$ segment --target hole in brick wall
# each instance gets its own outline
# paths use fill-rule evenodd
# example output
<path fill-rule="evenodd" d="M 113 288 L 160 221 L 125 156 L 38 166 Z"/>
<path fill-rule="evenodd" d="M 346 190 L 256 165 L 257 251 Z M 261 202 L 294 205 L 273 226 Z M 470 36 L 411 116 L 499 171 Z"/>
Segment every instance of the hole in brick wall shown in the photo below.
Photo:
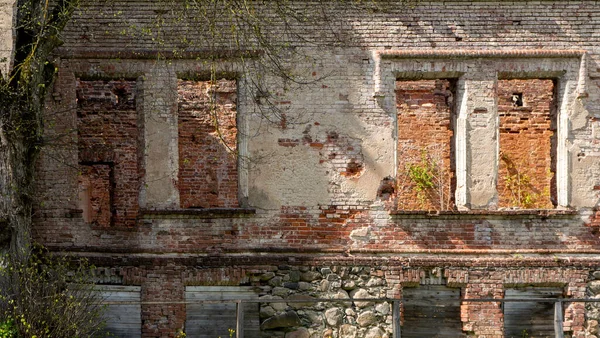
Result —
<path fill-rule="evenodd" d="M 455 183 L 453 150 L 454 88 L 454 81 L 443 79 L 437 80 L 403 81 L 396 81 L 396 99 L 398 132 L 397 155 L 397 183 L 396 187 L 397 209 L 402 210 L 454 210 L 454 201 Z"/>
<path fill-rule="evenodd" d="M 498 109 L 500 124 L 500 144 L 498 185 L 499 207 L 504 208 L 527 209 L 544 209 L 553 208 L 556 204 L 556 187 L 554 178 L 555 168 L 555 161 L 554 157 L 556 145 L 555 135 L 556 125 L 556 112 L 554 100 L 554 81 L 549 79 L 532 79 L 522 80 L 499 80 L 498 85 Z"/>
<path fill-rule="evenodd" d="M 513 107 L 521 107 L 524 105 L 523 102 L 523 94 L 521 93 L 513 93 L 512 96 Z"/>
<path fill-rule="evenodd" d="M 378 199 L 383 200 L 387 200 L 394 195 L 395 191 L 395 180 L 391 177 L 387 177 L 382 180 L 378 189 L 377 194 Z"/>
<path fill-rule="evenodd" d="M 77 79 L 77 108 L 78 152 L 81 174 L 79 178 L 81 207 L 84 211 L 84 217 L 87 222 L 101 226 L 135 226 L 139 207 L 138 203 L 140 175 L 140 169 L 138 165 L 138 140 L 139 132 L 136 108 L 136 82 L 132 80 L 93 80 Z"/>
<path fill-rule="evenodd" d="M 178 185 L 180 196 L 180 204 L 182 208 L 238 207 L 237 136 L 237 85 L 235 80 L 227 80 L 223 79 L 215 82 L 188 80 L 178 80 L 178 134 L 179 162 Z"/>

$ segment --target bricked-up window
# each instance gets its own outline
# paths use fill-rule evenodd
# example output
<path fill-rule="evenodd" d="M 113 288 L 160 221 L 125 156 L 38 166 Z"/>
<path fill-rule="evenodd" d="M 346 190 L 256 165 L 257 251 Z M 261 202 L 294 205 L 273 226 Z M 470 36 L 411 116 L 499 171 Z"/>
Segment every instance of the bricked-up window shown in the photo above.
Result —
<path fill-rule="evenodd" d="M 237 86 L 235 80 L 203 81 L 178 80 L 178 121 L 179 171 L 178 180 L 181 208 L 190 208 L 238 207 L 238 193 L 237 144 L 237 128 L 236 117 Z"/>
<path fill-rule="evenodd" d="M 79 195 L 80 207 L 83 212 L 83 217 L 86 222 L 96 225 L 106 226 L 111 224 L 112 210 L 111 212 L 113 188 L 112 187 L 112 177 L 113 169 L 111 164 L 80 164 L 79 187 Z"/>
<path fill-rule="evenodd" d="M 406 81 L 396 81 L 396 98 L 398 133 L 397 156 L 397 209 L 402 210 L 454 210 L 455 175 L 454 177 L 452 144 L 453 136 L 452 122 L 453 116 L 453 84 L 448 80 L 440 79 L 436 80 Z"/>
<path fill-rule="evenodd" d="M 84 212 L 84 217 L 87 222 L 100 226 L 134 226 L 138 213 L 138 200 L 140 176 L 140 169 L 138 165 L 138 132 L 136 106 L 136 82 L 125 80 L 77 80 L 77 113 L 78 145 L 80 169 L 79 185 L 80 189 L 80 204 Z"/>
<path fill-rule="evenodd" d="M 555 151 L 556 110 L 554 103 L 554 84 L 553 80 L 529 79 L 527 80 L 499 80 L 498 85 L 498 109 L 500 121 L 500 147 L 498 185 L 499 207 L 508 208 L 535 209 L 553 208 L 556 203 L 556 187 L 554 178 L 555 164 L 553 155 Z"/>

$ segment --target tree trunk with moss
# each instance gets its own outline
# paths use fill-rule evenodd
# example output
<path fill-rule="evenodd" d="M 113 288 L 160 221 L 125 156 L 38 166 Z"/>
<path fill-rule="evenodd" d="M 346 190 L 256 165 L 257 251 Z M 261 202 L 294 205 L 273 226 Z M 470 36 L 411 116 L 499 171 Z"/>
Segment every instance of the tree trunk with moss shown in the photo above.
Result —
<path fill-rule="evenodd" d="M 43 122 L 42 115 L 46 90 L 53 78 L 55 73 L 53 65 L 49 62 L 49 58 L 54 49 L 61 44 L 59 35 L 71 16 L 79 0 L 62 0 L 50 2 L 49 0 L 16 0 L 17 13 L 14 24 L 15 34 L 14 60 L 9 74 L 0 77 L 0 239 L 2 246 L 9 251 L 11 259 L 18 262 L 26 260 L 30 256 L 35 167 L 35 163 L 43 145 Z"/>

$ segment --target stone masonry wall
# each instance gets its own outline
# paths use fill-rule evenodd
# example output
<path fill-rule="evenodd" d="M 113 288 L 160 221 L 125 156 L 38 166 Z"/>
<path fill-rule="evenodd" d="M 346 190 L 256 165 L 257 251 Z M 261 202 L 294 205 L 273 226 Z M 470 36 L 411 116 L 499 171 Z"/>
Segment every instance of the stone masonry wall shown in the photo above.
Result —
<path fill-rule="evenodd" d="M 140 262 L 135 266 L 122 266 L 116 269 L 98 269 L 98 280 L 142 286 L 142 300 L 151 303 L 142 305 L 143 336 L 174 337 L 176 331 L 185 327 L 185 305 L 168 303 L 184 301 L 184 286 L 217 285 L 222 287 L 243 285 L 255 287 L 255 300 L 262 301 L 256 308 L 259 312 L 261 337 L 342 337 L 347 338 L 370 337 L 392 337 L 392 299 L 401 297 L 405 289 L 417 290 L 438 281 L 460 291 L 460 313 L 455 313 L 461 324 L 461 333 L 466 336 L 501 338 L 505 329 L 501 302 L 468 302 L 461 299 L 503 299 L 507 288 L 524 287 L 533 288 L 551 286 L 563 289 L 563 298 L 582 298 L 587 290 L 594 290 L 594 281 L 588 282 L 589 271 L 585 268 L 537 267 L 522 267 L 486 268 L 469 266 L 465 264 L 443 268 L 435 266 L 408 267 L 388 264 L 398 261 L 373 261 L 367 264 L 359 259 L 339 260 L 333 265 L 307 261 L 299 265 L 286 264 L 274 257 L 270 261 L 279 265 L 265 265 L 239 261 L 227 267 L 214 266 L 217 260 L 203 259 L 199 267 L 186 267 L 175 261 L 156 264 L 151 261 Z M 596 314 L 582 303 L 565 303 L 564 332 L 575 337 L 584 337 L 584 324 L 588 333 L 594 329 Z M 421 318 L 426 322 L 443 330 L 445 324 L 434 318 Z M 424 300 L 433 310 L 441 305 L 429 300 Z M 400 306 L 402 318 L 415 315 L 406 313 L 406 308 Z M 555 319 L 550 316 L 543 319 L 547 325 Z M 440 276 L 432 275 L 430 271 L 437 271 Z M 410 336 L 411 331 L 404 331 L 403 335 Z M 257 303 L 247 303 L 251 308 Z"/>

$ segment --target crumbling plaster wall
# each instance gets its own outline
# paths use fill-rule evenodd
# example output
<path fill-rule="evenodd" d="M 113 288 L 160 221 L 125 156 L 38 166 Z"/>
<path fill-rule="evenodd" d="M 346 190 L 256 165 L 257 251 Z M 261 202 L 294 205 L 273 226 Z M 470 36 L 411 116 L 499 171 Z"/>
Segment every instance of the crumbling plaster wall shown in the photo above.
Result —
<path fill-rule="evenodd" d="M 578 143 L 590 144 L 583 136 L 591 128 L 587 121 L 591 115 L 584 106 L 586 99 L 576 100 L 574 92 L 581 79 L 594 74 L 595 54 L 587 55 L 584 63 L 590 63 L 581 74 L 579 65 L 572 57 L 532 58 L 526 62 L 501 55 L 459 60 L 462 56 L 446 56 L 452 61 L 444 62 L 445 54 L 434 56 L 440 62 L 430 65 L 431 56 L 438 50 L 469 49 L 483 42 L 488 31 L 480 29 L 466 17 L 451 24 L 448 16 L 463 4 L 448 6 L 433 3 L 416 5 L 396 21 L 389 21 L 400 9 L 387 7 L 366 25 L 360 20 L 349 21 L 349 26 L 341 26 L 341 31 L 349 36 L 349 45 L 361 48 L 304 48 L 301 53 L 309 57 L 290 61 L 290 72 L 306 80 L 322 80 L 299 88 L 273 78 L 265 81 L 272 97 L 268 98 L 280 112 L 263 114 L 268 108 L 257 109 L 251 92 L 244 106 L 248 114 L 239 118 L 250 132 L 239 141 L 247 144 L 246 154 L 242 148 L 244 167 L 240 172 L 241 199 L 249 198 L 246 205 L 268 210 L 278 210 L 280 206 L 361 205 L 377 205 L 378 191 L 384 179 L 396 177 L 395 109 L 393 105 L 392 78 L 416 78 L 426 73 L 431 77 L 450 77 L 458 79 L 458 125 L 463 127 L 456 131 L 457 205 L 459 209 L 495 209 L 497 205 L 497 103 L 495 89 L 497 79 L 507 77 L 561 77 L 559 95 L 563 113 L 559 124 L 558 203 L 560 207 L 594 207 L 597 203 L 596 193 L 587 183 L 587 177 L 597 175 L 589 164 L 594 158 L 592 154 L 580 155 Z M 161 159 L 161 154 L 175 152 L 173 121 L 161 123 L 162 132 L 150 126 L 161 119 L 148 118 L 151 110 L 168 111 L 158 106 L 163 104 L 173 110 L 175 97 L 170 92 L 178 73 L 161 74 L 170 70 L 157 64 L 143 71 L 148 90 L 156 80 L 162 94 L 155 92 L 144 110 L 148 126 L 145 137 L 153 147 L 145 147 L 146 180 L 155 184 L 143 184 L 140 203 L 149 207 L 168 208 L 178 205 L 176 184 L 177 154 Z M 91 21 L 80 20 L 66 31 L 68 53 L 85 53 L 80 46 L 92 46 L 98 50 L 114 50 L 112 43 L 97 37 L 125 27 L 122 15 L 130 10 L 140 14 L 156 11 L 153 4 L 134 9 L 125 4 L 115 19 L 109 19 L 111 30 L 106 31 Z M 508 42 L 502 49 L 531 49 L 521 31 L 529 32 L 531 38 L 546 33 L 530 28 L 528 18 L 535 13 L 559 11 L 544 4 L 527 5 L 515 12 L 511 5 L 502 3 L 492 11 L 489 4 L 479 3 L 468 10 L 490 10 L 494 16 L 508 9 L 515 15 L 502 38 Z M 400 63 L 373 53 L 383 48 L 393 51 L 407 46 L 428 49 L 431 55 L 425 58 L 414 56 Z M 583 48 L 593 41 L 573 39 L 560 35 L 546 49 Z M 128 33 L 118 38 L 133 52 L 149 46 L 152 42 L 142 35 L 135 42 Z M 437 27 L 432 15 L 434 11 L 448 29 L 419 32 L 405 21 L 416 20 L 419 27 Z M 400 34 L 393 38 L 373 39 L 377 34 L 390 29 Z M 187 73 L 208 71 L 195 66 L 191 69 L 175 66 Z M 560 10 L 582 12 L 581 8 L 566 6 Z M 340 20 L 357 13 L 341 11 Z M 76 33 L 78 26 L 88 32 L 83 36 Z M 497 48 L 497 42 L 491 42 L 485 48 Z M 518 35 L 523 42 L 515 42 L 510 38 Z M 167 26 L 164 34 L 174 34 Z M 239 90 L 247 90 L 241 81 Z M 169 39 L 163 48 L 170 48 Z M 423 14 L 416 19 L 410 15 Z M 83 18 L 90 12 L 82 12 Z M 264 123 L 268 119 L 275 123 Z"/>
<path fill-rule="evenodd" d="M 116 2 L 118 9 L 99 19 L 93 16 L 102 11 L 101 2 L 87 3 L 64 34 L 67 44 L 58 52 L 59 74 L 48 103 L 48 137 L 70 137 L 57 146 L 44 148 L 39 167 L 40 198 L 45 202 L 36 209 L 35 238 L 53 250 L 82 251 L 100 265 L 120 270 L 123 285 L 141 285 L 144 300 L 182 301 L 185 285 L 237 285 L 251 283 L 264 288 L 264 295 L 303 293 L 284 285 L 269 286 L 268 272 L 292 279 L 292 274 L 279 266 L 293 265 L 322 274 L 310 282 L 325 279 L 322 271 L 338 265 L 361 266 L 367 271 L 393 267 L 412 270 L 434 267 L 459 267 L 474 277 L 458 284 L 474 296 L 499 295 L 520 270 L 529 276 L 514 284 L 564 286 L 568 297 L 581 296 L 587 272 L 597 270 L 599 249 L 598 220 L 593 218 L 599 198 L 600 173 L 599 122 L 600 95 L 596 29 L 600 21 L 595 6 L 586 1 L 498 2 L 418 2 L 409 8 L 401 6 L 364 16 L 339 9 L 341 36 L 349 39 L 346 47 L 330 47 L 338 42 L 326 32 L 317 31 L 313 34 L 329 47 L 296 46 L 313 63 L 302 58 L 289 60 L 290 70 L 315 83 L 299 86 L 266 75 L 262 78 L 271 96 L 265 97 L 251 89 L 251 72 L 232 59 L 218 60 L 216 73 L 238 80 L 238 209 L 182 210 L 178 187 L 177 79 L 211 75 L 210 64 L 202 53 L 167 61 L 143 54 L 155 47 L 150 36 L 121 34 L 132 23 L 123 18 L 156 17 L 158 2 Z M 76 77 L 106 79 L 136 79 L 142 175 L 139 196 L 140 214 L 134 227 L 98 228 L 83 221 L 77 202 L 76 94 Z M 393 207 L 397 138 L 395 80 L 441 77 L 456 79 L 456 146 L 457 204 L 462 212 L 438 215 L 397 213 Z M 497 117 L 496 87 L 498 80 L 510 78 L 556 78 L 559 119 L 558 205 L 565 210 L 545 211 L 496 211 Z M 182 305 L 147 305 L 143 307 L 144 337 L 173 336 L 185 320 Z M 488 309 L 498 316 L 498 308 L 465 308 L 463 330 L 497 338 L 501 329 L 482 316 Z M 582 308 L 574 306 L 565 327 L 582 332 Z M 167 27 L 164 49 L 169 51 L 182 35 L 180 27 Z M 197 32 L 191 28 L 185 38 L 193 39 Z M 331 289 L 322 295 L 332 296 L 339 290 Z M 319 1 L 305 1 L 306 5 L 319 6 Z M 322 333 L 333 329 L 322 322 Z M 391 286 L 397 279 L 391 277 L 384 282 Z M 555 51 L 547 55 L 537 50 Z"/>
<path fill-rule="evenodd" d="M 370 65 L 364 60 L 369 55 L 355 50 L 319 51 L 308 51 L 312 57 L 319 57 L 319 65 L 301 75 L 315 79 L 323 77 L 321 81 L 292 91 L 279 87 L 274 89 L 277 104 L 284 115 L 280 124 L 265 125 L 259 115 L 251 115 L 249 130 L 256 130 L 258 137 L 251 139 L 249 153 L 254 154 L 269 155 L 262 164 L 259 158 L 250 172 L 257 179 L 251 179 L 249 188 L 251 205 L 261 208 L 275 209 L 282 205 L 301 206 L 338 205 L 368 205 L 377 199 L 377 191 L 383 178 L 394 175 L 395 168 L 394 116 L 380 109 L 370 89 L 364 86 L 364 69 Z M 356 170 L 347 170 L 354 162 Z M 274 176 L 277 180 L 265 179 Z M 302 71 L 304 66 L 298 67 Z"/>
<path fill-rule="evenodd" d="M 57 53 L 61 56 L 58 78 L 49 101 L 49 111 L 63 111 L 68 113 L 48 115 L 49 136 L 68 135 L 74 139 L 43 154 L 40 167 L 40 196 L 44 200 L 36 233 L 41 241 L 53 246 L 115 250 L 114 242 L 139 252 L 186 251 L 196 252 L 271 248 L 345 251 L 352 250 L 496 250 L 595 250 L 597 239 L 594 228 L 585 226 L 598 202 L 598 148 L 595 134 L 599 91 L 596 78 L 595 54 L 578 51 L 592 40 L 569 40 L 563 35 L 543 53 L 523 43 L 512 42 L 500 50 L 492 43 L 482 50 L 473 48 L 484 40 L 472 34 L 473 44 L 449 38 L 425 49 L 424 45 L 439 33 L 412 33 L 378 41 L 361 34 L 384 32 L 380 26 L 356 27 L 352 34 L 358 39 L 347 47 L 326 48 L 298 47 L 298 59 L 288 59 L 289 71 L 310 83 L 300 86 L 262 73 L 268 96 L 260 96 L 251 86 L 252 70 L 231 59 L 217 62 L 215 71 L 225 77 L 237 78 L 238 170 L 238 209 L 222 214 L 181 211 L 178 185 L 177 79 L 207 77 L 211 72 L 210 63 L 190 58 L 165 61 L 139 58 L 128 47 L 113 55 L 116 46 L 103 39 L 83 39 L 77 32 L 77 27 L 105 35 L 89 11 L 81 11 L 75 24 L 65 30 L 66 46 Z M 75 78 L 137 79 L 136 109 L 140 128 L 140 213 L 135 230 L 114 229 L 107 231 L 84 225 L 79 216 L 77 188 L 76 156 L 74 128 Z M 434 218 L 397 216 L 393 206 L 397 138 L 395 88 L 396 80 L 419 79 L 451 78 L 456 80 L 455 172 L 457 181 L 456 206 L 467 214 L 476 210 L 482 214 Z M 549 218 L 521 212 L 487 215 L 497 208 L 498 123 L 496 89 L 498 79 L 511 78 L 556 78 L 558 110 L 557 183 L 559 209 L 574 208 Z M 124 3 L 122 11 L 150 15 L 154 6 L 134 8 Z M 438 16 L 444 18 L 455 11 L 440 5 Z M 525 223 L 537 231 L 526 231 L 513 225 Z M 123 20 L 109 18 L 117 31 Z M 82 45 L 98 51 L 92 59 Z M 389 20 L 391 13 L 380 13 L 377 20 Z M 555 13 L 584 11 L 569 7 Z M 432 13 L 416 5 L 414 13 Z M 519 15 L 525 15 L 534 9 L 523 7 Z M 130 39 L 115 33 L 114 39 Z M 537 11 L 554 11 L 542 6 Z M 464 25 L 474 24 L 464 17 Z M 140 47 L 149 42 L 141 39 Z"/>

